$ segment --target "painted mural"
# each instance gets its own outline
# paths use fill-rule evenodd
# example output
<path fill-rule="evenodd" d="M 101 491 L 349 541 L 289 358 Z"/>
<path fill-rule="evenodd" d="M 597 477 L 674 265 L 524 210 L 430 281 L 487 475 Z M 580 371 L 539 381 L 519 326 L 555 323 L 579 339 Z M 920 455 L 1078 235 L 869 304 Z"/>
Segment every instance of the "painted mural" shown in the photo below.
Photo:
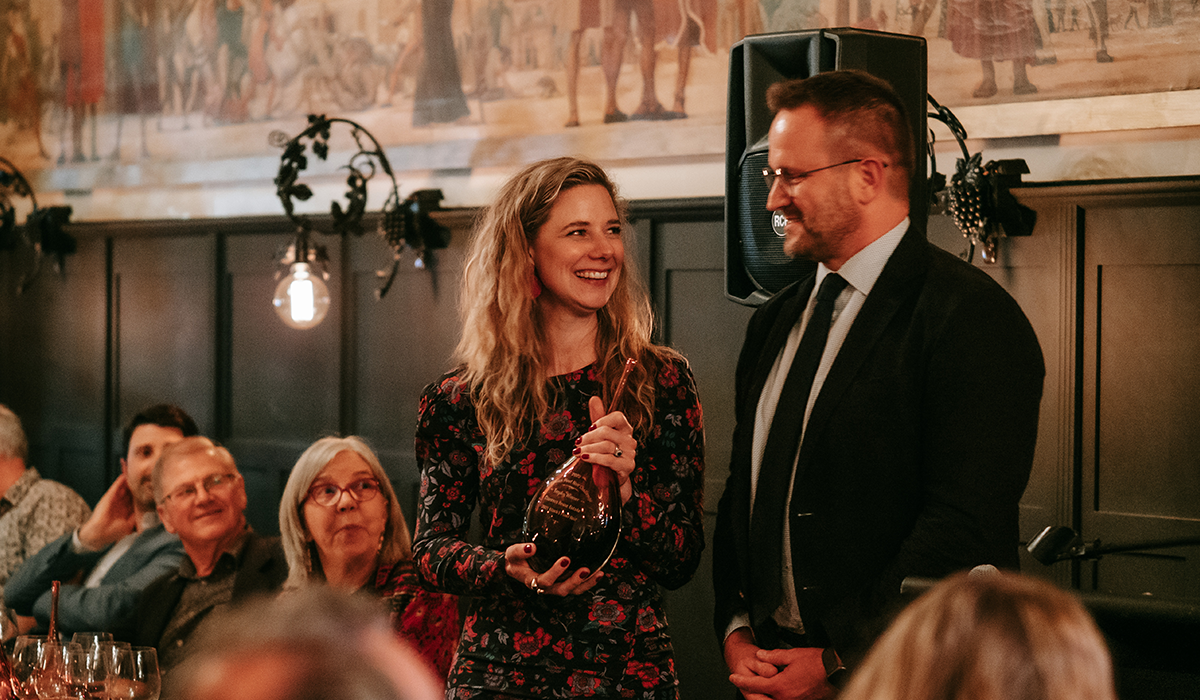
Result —
<path fill-rule="evenodd" d="M 89 175 L 79 181 L 101 182 L 114 165 L 207 161 L 276 155 L 266 136 L 275 128 L 298 133 L 308 112 L 352 118 L 367 126 L 385 145 L 402 149 L 401 170 L 451 170 L 513 165 L 556 153 L 580 153 L 611 162 L 713 155 L 723 152 L 728 50 L 745 34 L 846 25 L 921 35 L 929 40 L 930 92 L 947 106 L 1200 89 L 1200 0 L 0 0 L 0 153 L 31 173 L 74 168 Z M 177 168 L 159 176 L 185 178 Z"/>

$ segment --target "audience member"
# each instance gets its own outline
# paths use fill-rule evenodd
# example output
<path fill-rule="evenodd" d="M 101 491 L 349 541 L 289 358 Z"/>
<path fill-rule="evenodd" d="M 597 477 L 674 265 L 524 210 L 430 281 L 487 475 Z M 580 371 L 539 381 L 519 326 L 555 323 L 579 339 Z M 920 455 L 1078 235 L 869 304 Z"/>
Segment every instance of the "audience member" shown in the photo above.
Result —
<path fill-rule="evenodd" d="M 53 540 L 70 531 L 88 518 L 90 511 L 84 499 L 68 487 L 52 480 L 42 479 L 36 469 L 27 466 L 28 442 L 19 417 L 6 406 L 0 403 L 0 586 L 6 583 L 14 571 L 27 559 Z"/>
<path fill-rule="evenodd" d="M 197 426 L 191 417 L 175 405 L 158 404 L 141 411 L 130 420 L 122 435 L 126 456 L 120 460 L 121 473 L 98 502 L 92 515 L 77 529 L 45 547 L 19 567 L 5 587 L 5 599 L 17 614 L 22 633 L 36 626 L 45 630 L 51 612 L 51 582 L 81 580 L 79 584 L 62 584 L 58 612 L 58 630 L 65 632 L 108 630 L 128 615 L 147 585 L 178 567 L 184 552 L 178 537 L 165 529 L 157 516 L 152 483 L 153 468 L 165 446 L 197 434 Z"/>
<path fill-rule="evenodd" d="M 374 605 L 327 587 L 313 587 L 273 599 L 257 596 L 222 613 L 196 642 L 194 654 L 178 668 L 178 692 L 173 696 L 181 700 L 436 700 L 442 698 L 442 687 L 415 652 L 389 632 L 386 620 Z"/>
<path fill-rule="evenodd" d="M 460 631 L 457 597 L 422 588 L 413 561 L 409 530 L 394 490 L 377 456 L 362 439 L 352 436 L 344 438 L 328 437 L 318 440 L 301 455 L 290 475 L 281 500 L 279 519 L 283 546 L 290 570 L 285 588 L 301 587 L 310 582 L 325 582 L 331 587 L 348 591 L 367 591 L 388 600 L 393 630 L 415 648 L 444 681 L 448 672 Z"/>
<path fill-rule="evenodd" d="M 118 633 L 134 643 L 157 647 L 165 694 L 169 694 L 173 669 L 187 656 L 196 633 L 207 625 L 214 611 L 250 595 L 279 589 L 287 575 L 286 561 L 278 539 L 259 536 L 247 525 L 244 511 L 248 503 L 244 483 L 230 452 L 207 438 L 196 436 L 166 446 L 153 471 L 153 487 L 159 516 L 166 530 L 179 536 L 186 555 L 177 569 L 147 586 L 137 607 Z"/>
<path fill-rule="evenodd" d="M 996 573 L 988 575 L 960 574 L 942 580 L 901 613 L 854 673 L 840 700 L 947 700 L 964 697 L 973 700 L 1116 700 L 1111 662 L 1103 637 L 1085 609 L 1073 596 L 1045 581 L 1014 573 Z"/>

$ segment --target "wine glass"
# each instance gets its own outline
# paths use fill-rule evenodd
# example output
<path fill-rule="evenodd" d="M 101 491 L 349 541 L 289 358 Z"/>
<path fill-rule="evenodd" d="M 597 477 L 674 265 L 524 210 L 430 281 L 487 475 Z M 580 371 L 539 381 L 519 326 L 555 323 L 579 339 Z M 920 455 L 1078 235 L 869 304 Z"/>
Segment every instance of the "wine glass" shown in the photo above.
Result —
<path fill-rule="evenodd" d="M 93 647 L 99 642 L 104 641 L 113 641 L 113 634 L 106 632 L 77 632 L 72 635 L 71 642 L 79 644 L 86 649 Z"/>
<path fill-rule="evenodd" d="M 40 700 L 46 700 L 70 697 L 71 691 L 68 670 L 69 655 L 81 651 L 80 645 L 70 643 L 66 644 L 55 641 L 47 641 L 41 648 L 36 666 L 30 678 L 33 691 Z"/>
<path fill-rule="evenodd" d="M 74 700 L 84 700 L 95 696 L 92 683 L 93 678 L 90 649 L 79 644 L 72 642 L 68 646 L 64 656 L 64 678 L 66 682 L 67 695 Z"/>
<path fill-rule="evenodd" d="M 22 635 L 17 638 L 11 662 L 12 674 L 20 686 L 19 691 L 22 698 L 35 698 L 36 694 L 33 687 L 33 679 L 40 663 L 40 658 L 44 648 L 49 643 L 44 635 Z"/>
<path fill-rule="evenodd" d="M 161 682 L 156 649 L 152 647 L 137 646 L 132 648 L 131 652 L 132 670 L 132 678 L 131 693 L 126 697 L 130 700 L 158 700 L 161 689 Z"/>
<path fill-rule="evenodd" d="M 128 644 L 114 647 L 113 664 L 109 671 L 106 696 L 112 700 L 141 700 L 145 698 L 157 698 L 159 682 L 156 652 L 152 660 L 153 666 L 149 665 L 152 659 L 140 648 L 137 654 Z M 153 695 L 148 694 L 152 689 Z M 147 687 L 148 683 L 154 687 Z"/>

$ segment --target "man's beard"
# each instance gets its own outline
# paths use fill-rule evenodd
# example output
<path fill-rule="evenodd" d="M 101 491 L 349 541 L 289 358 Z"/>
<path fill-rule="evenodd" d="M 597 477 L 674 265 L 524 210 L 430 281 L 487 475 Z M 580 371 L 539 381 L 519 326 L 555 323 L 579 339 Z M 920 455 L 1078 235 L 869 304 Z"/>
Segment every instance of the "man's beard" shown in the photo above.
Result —
<path fill-rule="evenodd" d="M 826 262 L 836 257 L 836 251 L 841 241 L 859 228 L 862 218 L 861 212 L 849 198 L 846 190 L 842 188 L 837 190 L 833 201 L 827 201 L 810 208 L 808 212 L 802 212 L 798 220 L 789 223 L 793 226 L 800 226 L 804 229 L 802 234 L 785 236 L 783 248 L 786 254 L 794 258 L 798 257 L 821 262 Z M 792 211 L 799 212 L 793 205 Z"/>

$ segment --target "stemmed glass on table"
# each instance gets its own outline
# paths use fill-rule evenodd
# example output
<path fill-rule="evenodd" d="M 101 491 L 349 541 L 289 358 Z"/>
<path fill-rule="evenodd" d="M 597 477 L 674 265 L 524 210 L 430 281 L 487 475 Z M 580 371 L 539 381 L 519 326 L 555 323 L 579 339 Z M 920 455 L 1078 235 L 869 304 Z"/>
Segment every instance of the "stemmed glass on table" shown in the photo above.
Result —
<path fill-rule="evenodd" d="M 115 700 L 158 700 L 161 688 L 161 681 L 155 647 L 139 647 L 121 649 L 118 653 L 116 662 L 110 682 L 113 687 L 109 697 Z"/>

